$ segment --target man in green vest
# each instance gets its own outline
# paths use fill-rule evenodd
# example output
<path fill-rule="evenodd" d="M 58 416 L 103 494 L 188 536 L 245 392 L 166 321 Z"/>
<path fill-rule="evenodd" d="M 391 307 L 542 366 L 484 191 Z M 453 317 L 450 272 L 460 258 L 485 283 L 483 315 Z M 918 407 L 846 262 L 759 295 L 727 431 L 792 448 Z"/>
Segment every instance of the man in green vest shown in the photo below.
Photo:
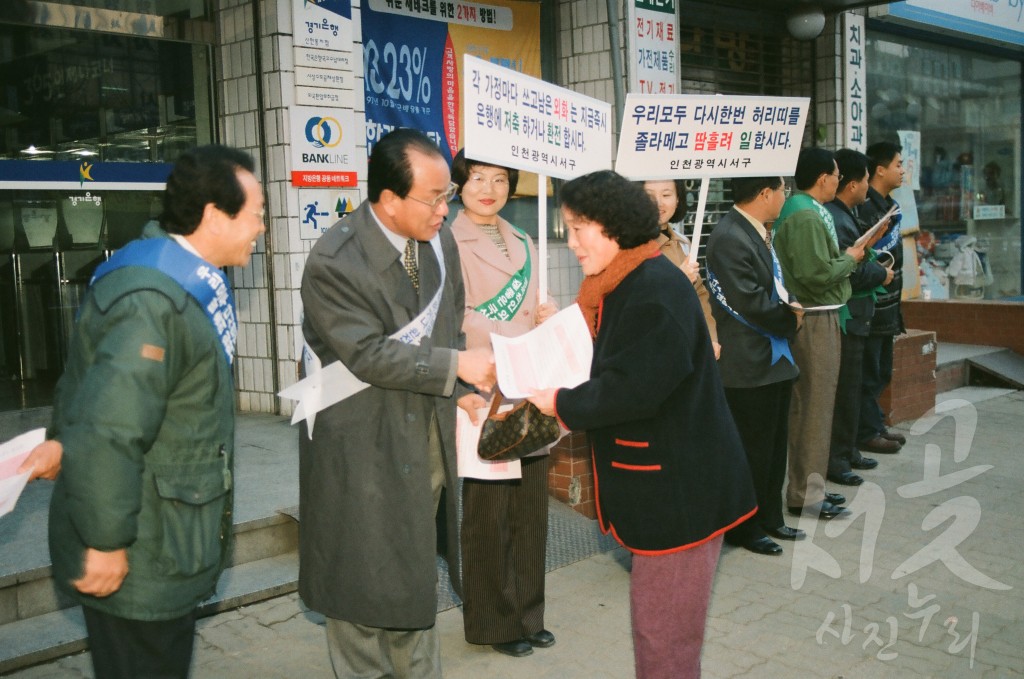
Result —
<path fill-rule="evenodd" d="M 824 481 L 827 471 L 833 410 L 840 365 L 841 347 L 840 321 L 851 292 L 850 275 L 864 255 L 864 246 L 856 246 L 840 250 L 832 216 L 823 204 L 834 199 L 841 177 L 832 152 L 818 148 L 807 148 L 800 152 L 794 178 L 798 192 L 787 200 L 774 226 L 773 243 L 779 259 L 786 287 L 805 309 L 804 324 L 790 346 L 800 374 L 794 388 L 789 415 L 789 467 L 786 500 L 789 513 L 796 515 L 806 512 L 823 519 L 830 519 L 849 512 L 840 506 L 845 497 L 825 493 Z"/>

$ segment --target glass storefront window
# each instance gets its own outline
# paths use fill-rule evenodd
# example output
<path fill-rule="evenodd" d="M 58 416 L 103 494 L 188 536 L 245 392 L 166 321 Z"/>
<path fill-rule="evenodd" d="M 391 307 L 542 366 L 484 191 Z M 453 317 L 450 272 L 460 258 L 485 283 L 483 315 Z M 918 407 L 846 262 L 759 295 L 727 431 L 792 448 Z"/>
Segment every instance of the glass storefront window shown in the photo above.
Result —
<path fill-rule="evenodd" d="M 1001 299 L 1021 296 L 1021 179 L 1020 175 L 1021 61 L 874 32 L 867 42 L 868 142 L 885 140 L 899 142 L 901 133 L 919 132 L 919 147 L 903 156 L 919 160 L 919 167 L 907 169 L 919 182 L 903 192 L 904 223 L 915 214 L 921 230 L 917 238 L 922 298 Z"/>
<path fill-rule="evenodd" d="M 166 15 L 145 14 L 146 26 L 164 27 L 174 16 L 198 16 L 204 3 L 188 0 L 160 3 L 124 0 L 89 15 L 51 7 L 56 25 L 30 25 L 27 18 L 0 12 L 0 411 L 48 404 L 53 383 L 62 370 L 75 315 L 93 270 L 115 250 L 137 236 L 145 223 L 159 215 L 162 182 L 171 163 L 184 151 L 213 140 L 210 45 L 114 32 L 108 29 L 129 12 L 152 12 L 158 3 Z M 108 22 L 97 30 L 77 30 L 66 27 L 84 16 Z"/>

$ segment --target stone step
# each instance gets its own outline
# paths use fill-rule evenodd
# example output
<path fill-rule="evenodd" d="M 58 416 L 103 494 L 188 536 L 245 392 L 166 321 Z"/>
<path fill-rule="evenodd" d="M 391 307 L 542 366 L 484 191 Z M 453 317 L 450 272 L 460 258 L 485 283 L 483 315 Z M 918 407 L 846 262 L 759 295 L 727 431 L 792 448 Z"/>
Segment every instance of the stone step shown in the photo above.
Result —
<path fill-rule="evenodd" d="M 935 375 L 936 379 L 936 393 L 943 393 L 966 386 L 970 383 L 971 361 L 1004 351 L 1001 347 L 939 342 L 937 348 Z"/>
<path fill-rule="evenodd" d="M 44 662 L 86 649 L 86 630 L 81 610 L 78 606 L 46 613 L 0 625 L 0 674 Z M 227 569 L 220 578 L 215 596 L 199 606 L 197 615 L 205 617 L 291 592 L 297 588 L 298 568 L 298 553 L 294 551 L 240 564 Z"/>
<path fill-rule="evenodd" d="M 0 579 L 0 625 L 56 612 L 75 604 L 59 593 L 53 585 L 49 560 L 26 563 L 23 568 L 7 572 Z M 278 513 L 273 515 L 247 521 L 234 525 L 235 539 L 230 566 L 238 566 L 297 551 L 297 523 L 287 515 Z"/>

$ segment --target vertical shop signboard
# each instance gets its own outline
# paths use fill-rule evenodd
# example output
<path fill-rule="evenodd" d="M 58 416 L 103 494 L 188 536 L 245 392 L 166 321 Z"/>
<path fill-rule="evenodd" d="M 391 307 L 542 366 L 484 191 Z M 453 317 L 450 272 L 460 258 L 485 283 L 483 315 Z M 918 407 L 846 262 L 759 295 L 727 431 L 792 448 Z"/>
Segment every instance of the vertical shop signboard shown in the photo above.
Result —
<path fill-rule="evenodd" d="M 470 54 L 525 74 L 540 76 L 540 3 L 505 0 L 478 2 L 438 0 L 368 0 L 361 9 L 367 151 L 387 132 L 400 127 L 412 127 L 423 131 L 437 142 L 449 161 L 462 145 L 462 82 L 460 55 Z"/>
<path fill-rule="evenodd" d="M 842 95 L 845 123 L 845 147 L 864 152 L 866 149 L 867 132 L 866 127 L 866 50 L 864 17 L 853 12 L 844 12 L 843 17 L 843 44 L 844 76 L 842 82 L 843 91 Z"/>
<path fill-rule="evenodd" d="M 353 112 L 358 103 L 354 85 L 359 61 L 353 58 L 353 40 L 352 9 L 350 0 L 291 0 L 292 11 L 295 76 L 294 95 L 295 105 L 289 108 L 291 128 L 291 177 L 293 186 L 355 186 L 361 173 L 365 175 L 365 155 L 356 153 L 355 141 L 360 137 L 356 132 Z"/>
<path fill-rule="evenodd" d="M 629 52 L 630 56 L 629 91 L 639 93 L 675 94 L 679 91 L 678 63 L 679 59 L 677 36 L 678 12 L 676 0 L 634 0 L 629 5 L 628 23 L 630 28 Z"/>

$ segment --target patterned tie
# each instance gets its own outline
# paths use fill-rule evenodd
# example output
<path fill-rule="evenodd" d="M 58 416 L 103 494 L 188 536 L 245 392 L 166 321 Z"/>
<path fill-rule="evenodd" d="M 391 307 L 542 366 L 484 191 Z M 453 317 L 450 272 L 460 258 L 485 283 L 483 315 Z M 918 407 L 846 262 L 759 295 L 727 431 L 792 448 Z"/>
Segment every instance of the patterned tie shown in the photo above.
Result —
<path fill-rule="evenodd" d="M 408 239 L 406 245 L 404 252 L 403 261 L 404 267 L 415 290 L 419 291 L 419 274 L 416 256 L 416 248 L 417 244 L 414 239 Z"/>

